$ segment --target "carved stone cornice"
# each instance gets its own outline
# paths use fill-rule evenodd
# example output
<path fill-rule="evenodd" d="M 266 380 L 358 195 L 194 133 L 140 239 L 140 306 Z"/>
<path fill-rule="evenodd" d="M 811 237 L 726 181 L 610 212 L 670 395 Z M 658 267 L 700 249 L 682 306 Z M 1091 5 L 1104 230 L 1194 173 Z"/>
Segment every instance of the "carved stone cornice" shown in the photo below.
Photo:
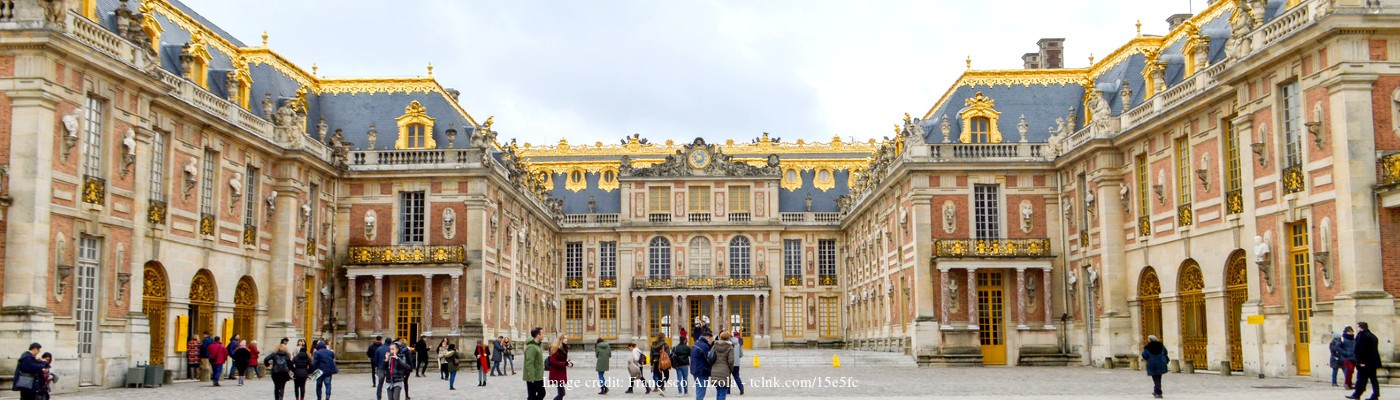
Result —
<path fill-rule="evenodd" d="M 766 176 L 776 177 L 780 174 L 779 157 L 775 154 L 768 155 L 766 165 L 759 167 L 733 158 L 723 152 L 721 146 L 706 143 L 703 138 L 697 138 L 690 144 L 684 146 L 674 154 L 668 155 L 662 162 L 646 167 L 635 167 L 628 156 L 623 156 L 619 168 L 620 176 L 637 178 L 644 177 L 687 177 L 702 176 L 721 177 Z"/>

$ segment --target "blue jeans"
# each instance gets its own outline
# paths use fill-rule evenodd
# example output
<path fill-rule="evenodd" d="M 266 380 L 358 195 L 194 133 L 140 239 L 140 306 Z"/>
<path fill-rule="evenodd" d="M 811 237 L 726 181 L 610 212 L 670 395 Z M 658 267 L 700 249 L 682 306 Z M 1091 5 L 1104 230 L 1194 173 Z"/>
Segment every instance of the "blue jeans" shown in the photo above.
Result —
<path fill-rule="evenodd" d="M 376 385 L 376 399 L 382 399 L 382 396 L 385 383 L 387 379 L 388 371 L 385 367 L 380 367 L 375 369 Z"/>
<path fill-rule="evenodd" d="M 214 385 L 218 385 L 223 371 L 223 364 L 212 364 L 211 369 L 211 379 Z"/>
<path fill-rule="evenodd" d="M 1331 371 L 1332 371 L 1331 378 L 1331 385 L 1333 386 L 1337 386 L 1337 374 L 1340 369 L 1341 368 L 1332 368 Z"/>
<path fill-rule="evenodd" d="M 504 375 L 500 370 L 501 359 L 493 359 L 491 365 L 491 375 Z"/>
<path fill-rule="evenodd" d="M 689 371 L 688 366 L 681 366 L 675 368 L 677 373 L 676 380 L 676 386 L 679 393 L 689 393 L 687 385 L 688 375 Z"/>
<path fill-rule="evenodd" d="M 597 371 L 598 377 L 599 382 L 600 380 L 600 388 L 606 388 L 606 382 L 604 378 L 604 371 Z"/>
<path fill-rule="evenodd" d="M 730 388 L 726 386 L 722 387 L 716 387 L 716 400 L 725 400 L 730 391 Z"/>
<path fill-rule="evenodd" d="M 455 378 L 457 374 L 457 371 L 449 371 L 448 373 L 449 387 L 451 389 L 455 389 Z"/>
<path fill-rule="evenodd" d="M 701 376 L 698 375 L 694 376 L 695 382 L 696 395 L 695 400 L 703 400 L 705 397 L 707 389 L 710 385 L 708 383 L 709 376 Z"/>
<path fill-rule="evenodd" d="M 732 373 L 733 379 L 738 388 L 740 392 L 743 392 L 744 388 L 743 382 L 740 376 L 740 369 L 737 365 L 732 368 Z"/>
<path fill-rule="evenodd" d="M 318 379 L 316 383 L 316 395 L 318 400 L 322 399 L 322 387 L 324 387 L 325 399 L 329 399 L 331 395 L 332 383 L 332 379 L 333 375 L 324 375 Z"/>

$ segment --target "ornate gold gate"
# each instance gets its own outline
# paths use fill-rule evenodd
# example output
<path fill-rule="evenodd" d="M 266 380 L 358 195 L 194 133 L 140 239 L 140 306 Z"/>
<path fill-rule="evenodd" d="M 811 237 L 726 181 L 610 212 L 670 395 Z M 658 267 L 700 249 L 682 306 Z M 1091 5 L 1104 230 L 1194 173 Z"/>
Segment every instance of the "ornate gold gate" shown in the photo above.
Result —
<path fill-rule="evenodd" d="M 1159 279 L 1153 268 L 1147 266 L 1142 272 L 1139 279 L 1138 292 L 1141 319 L 1140 330 L 1140 343 L 1146 345 L 1148 335 L 1161 337 L 1162 329 L 1161 302 L 1160 298 L 1161 288 Z"/>
<path fill-rule="evenodd" d="M 191 282 L 189 301 L 189 308 L 191 328 L 189 330 L 191 335 L 209 333 L 213 335 L 218 335 L 215 330 L 213 309 L 217 298 L 216 296 L 217 290 L 213 276 L 208 270 L 200 270 L 194 277 Z"/>
<path fill-rule="evenodd" d="M 1241 329 L 1242 307 L 1248 297 L 1248 287 L 1246 257 L 1243 250 L 1237 250 L 1226 263 L 1226 298 L 1227 302 L 1226 311 L 1227 340 L 1229 349 L 1231 370 L 1236 371 L 1243 371 Z"/>
<path fill-rule="evenodd" d="M 257 302 L 257 296 L 256 289 L 250 277 L 245 276 L 237 283 L 234 300 L 235 305 L 234 312 L 234 334 L 239 336 L 244 340 L 251 341 L 255 340 L 255 310 Z"/>
<path fill-rule="evenodd" d="M 1178 288 L 1180 300 L 1180 331 L 1183 347 L 1182 359 L 1193 361 L 1193 365 L 1203 369 L 1207 367 L 1207 326 L 1205 305 L 1202 291 L 1204 286 L 1202 273 L 1198 264 L 1193 260 L 1188 260 L 1183 263 L 1178 279 Z"/>
<path fill-rule="evenodd" d="M 167 326 L 166 325 L 166 309 L 168 301 L 168 281 L 161 266 L 154 262 L 149 262 L 144 265 L 143 278 L 143 292 L 142 311 L 147 316 L 150 333 L 149 356 L 149 365 L 164 365 Z M 182 337 L 175 340 L 184 340 Z"/>

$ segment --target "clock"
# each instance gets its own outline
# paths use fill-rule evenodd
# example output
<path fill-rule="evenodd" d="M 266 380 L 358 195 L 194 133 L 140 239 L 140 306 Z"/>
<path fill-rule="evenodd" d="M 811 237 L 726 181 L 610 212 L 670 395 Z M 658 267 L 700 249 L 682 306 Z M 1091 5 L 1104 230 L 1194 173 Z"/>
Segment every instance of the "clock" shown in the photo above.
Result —
<path fill-rule="evenodd" d="M 710 165 L 711 159 L 710 153 L 703 149 L 695 149 L 690 151 L 687 157 L 687 161 L 690 166 L 695 169 L 703 169 Z"/>

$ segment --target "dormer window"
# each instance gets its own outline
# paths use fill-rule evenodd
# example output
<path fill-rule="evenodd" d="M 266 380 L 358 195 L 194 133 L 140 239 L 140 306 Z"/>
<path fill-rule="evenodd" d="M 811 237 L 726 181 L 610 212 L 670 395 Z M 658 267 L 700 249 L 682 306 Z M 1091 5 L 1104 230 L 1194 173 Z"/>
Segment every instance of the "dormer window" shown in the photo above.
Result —
<path fill-rule="evenodd" d="M 985 117 L 975 117 L 970 119 L 969 128 L 970 126 L 971 143 L 989 143 L 990 128 L 990 120 Z"/>
<path fill-rule="evenodd" d="M 196 32 L 191 35 L 190 40 L 182 49 L 181 60 L 185 67 L 184 72 L 187 78 L 196 84 L 203 88 L 208 89 L 208 74 L 209 64 L 211 56 L 207 49 L 206 43 L 202 33 Z"/>
<path fill-rule="evenodd" d="M 1000 112 L 996 111 L 994 100 L 986 96 L 981 92 L 977 92 L 974 96 L 965 100 L 965 108 L 961 111 L 962 125 L 962 133 L 959 138 L 961 143 L 1001 143 L 1002 137 L 997 126 Z"/>
<path fill-rule="evenodd" d="M 425 144 L 424 137 L 424 125 L 422 124 L 416 123 L 407 125 L 407 148 L 424 148 Z"/>
<path fill-rule="evenodd" d="M 434 119 L 427 115 L 426 108 L 416 101 L 412 101 L 405 109 L 405 114 L 397 118 L 399 129 L 399 136 L 395 144 L 395 149 L 433 149 L 437 147 L 432 136 Z"/>

